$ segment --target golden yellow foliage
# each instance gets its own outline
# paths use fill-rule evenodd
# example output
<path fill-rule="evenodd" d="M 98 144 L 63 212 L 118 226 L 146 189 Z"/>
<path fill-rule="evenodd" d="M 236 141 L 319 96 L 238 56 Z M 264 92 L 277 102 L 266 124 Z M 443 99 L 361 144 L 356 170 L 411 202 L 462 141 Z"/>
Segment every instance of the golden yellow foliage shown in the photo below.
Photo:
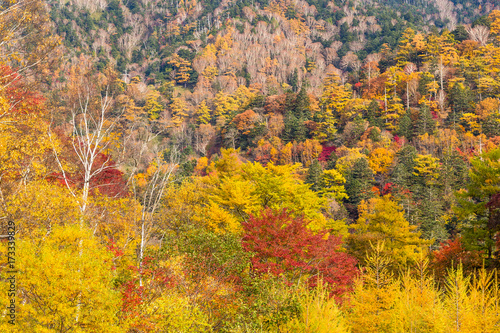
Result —
<path fill-rule="evenodd" d="M 335 167 L 342 175 L 346 176 L 348 172 L 352 167 L 357 160 L 361 158 L 366 158 L 366 155 L 362 154 L 360 148 L 350 148 L 342 147 L 338 151 L 338 155 L 345 155 L 338 159 Z"/>
<path fill-rule="evenodd" d="M 348 316 L 347 320 L 351 325 L 353 333 L 386 332 L 390 331 L 390 326 L 392 319 L 392 309 L 396 300 L 397 284 L 389 268 L 391 264 L 391 259 L 385 255 L 384 241 L 378 241 L 370 245 L 371 251 L 366 254 L 364 274 L 359 278 L 355 284 L 354 291 L 350 299 Z"/>
<path fill-rule="evenodd" d="M 77 199 L 71 195 L 67 188 L 58 184 L 53 184 L 43 180 L 30 182 L 20 189 L 20 191 L 10 196 L 6 204 L 4 214 L 8 215 L 11 219 L 15 220 L 20 232 L 20 235 L 27 236 L 32 232 L 36 231 L 38 227 L 42 227 L 49 228 L 56 225 L 62 225 L 60 226 L 75 224 L 80 217 L 79 205 Z"/>
<path fill-rule="evenodd" d="M 352 251 L 360 259 L 364 258 L 364 254 L 370 251 L 370 243 L 385 242 L 384 254 L 390 257 L 396 266 L 403 267 L 409 263 L 416 262 L 422 253 L 425 253 L 425 247 L 429 242 L 420 238 L 420 233 L 416 231 L 416 226 L 410 225 L 404 215 L 403 208 L 395 202 L 391 195 L 384 195 L 386 196 L 373 198 L 366 201 L 362 201 L 358 208 L 359 212 L 359 218 L 357 222 L 351 226 L 355 229 L 355 233 L 351 235 L 349 241 L 351 245 Z"/>
<path fill-rule="evenodd" d="M 347 320 L 337 304 L 334 298 L 330 296 L 328 291 L 320 280 L 317 286 L 314 290 L 300 289 L 296 292 L 296 297 L 301 308 L 300 316 L 293 318 L 287 323 L 280 328 L 280 331 L 285 332 L 322 333 L 347 333 L 351 332 Z"/>
<path fill-rule="evenodd" d="M 119 324 L 118 313 L 121 306 L 120 293 L 113 287 L 114 277 L 112 266 L 112 254 L 106 250 L 92 234 L 92 230 L 75 226 L 55 226 L 49 229 L 39 229 L 35 237 L 17 239 L 16 248 L 16 266 L 18 270 L 16 278 L 18 297 L 16 324 L 14 328 L 3 319 L 0 324 L 0 330 L 7 332 L 51 332 L 64 330 L 106 332 L 122 332 L 127 329 Z M 7 292 L 2 292 L 1 301 L 5 309 Z M 9 276 L 5 267 L 1 273 L 3 278 Z"/>
<path fill-rule="evenodd" d="M 177 127 L 181 125 L 185 120 L 188 116 L 188 111 L 186 102 L 181 98 L 173 98 L 172 102 L 170 106 L 171 110 L 171 121 L 174 127 Z"/>
<path fill-rule="evenodd" d="M 368 161 L 371 169 L 376 173 L 383 174 L 387 172 L 393 161 L 394 157 L 394 152 L 390 150 L 383 148 L 376 148 L 370 153 Z"/>
<path fill-rule="evenodd" d="M 432 155 L 424 155 L 418 154 L 415 160 L 416 165 L 415 165 L 413 174 L 416 176 L 422 177 L 427 185 L 434 184 L 439 176 L 438 170 L 439 166 L 439 159 L 431 156 Z"/>

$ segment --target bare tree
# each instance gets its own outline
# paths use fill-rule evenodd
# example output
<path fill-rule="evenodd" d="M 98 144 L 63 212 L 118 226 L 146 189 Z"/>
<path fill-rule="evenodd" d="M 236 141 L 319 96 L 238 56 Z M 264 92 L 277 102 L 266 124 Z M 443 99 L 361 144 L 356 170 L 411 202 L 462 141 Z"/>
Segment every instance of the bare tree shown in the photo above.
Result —
<path fill-rule="evenodd" d="M 417 79 L 412 77 L 412 74 L 416 72 L 417 71 L 417 67 L 415 64 L 411 63 L 407 63 L 404 68 L 404 73 L 405 73 L 407 77 L 406 82 L 406 93 L 407 105 L 407 109 L 409 109 L 410 88 L 412 87 L 412 88 L 419 84 Z"/>
<path fill-rule="evenodd" d="M 110 100 L 107 94 L 101 100 L 101 112 L 96 116 L 89 112 L 90 95 L 84 96 L 80 102 L 79 109 L 73 111 L 71 124 L 73 128 L 72 146 L 77 156 L 83 171 L 83 187 L 80 194 L 70 186 L 70 181 L 56 150 L 54 144 L 53 147 L 55 157 L 63 177 L 64 182 L 72 196 L 78 199 L 81 215 L 79 220 L 80 228 L 83 228 L 84 222 L 84 217 L 88 204 L 89 193 L 91 188 L 90 185 L 92 179 L 111 167 L 110 157 L 100 165 L 95 164 L 98 156 L 106 150 L 109 144 L 105 139 L 110 133 L 115 124 L 114 122 L 109 126 L 105 126 L 106 122 L 105 114 L 110 105 Z M 75 322 L 79 322 L 81 303 L 81 292 L 77 296 L 77 308 Z M 79 247 L 79 255 L 83 255 L 83 240 L 80 238 Z M 83 282 L 79 281 L 80 285 Z M 49 136 L 51 135 L 49 130 Z"/>
<path fill-rule="evenodd" d="M 126 54 L 127 59 L 130 59 L 132 54 L 133 49 L 140 43 L 143 37 L 145 31 L 144 26 L 141 21 L 137 17 L 139 16 L 132 16 L 131 20 L 130 25 L 132 29 L 131 33 L 125 33 L 118 41 L 120 49 Z"/>
<path fill-rule="evenodd" d="M 93 13 L 99 10 L 105 10 L 107 6 L 107 1 L 105 0 L 73 0 L 71 1 L 76 7 L 86 9 L 91 13 Z"/>
<path fill-rule="evenodd" d="M 236 147 L 236 140 L 238 136 L 238 130 L 234 128 L 230 128 L 224 135 L 224 139 L 231 144 L 231 146 L 234 150 Z"/>
<path fill-rule="evenodd" d="M 444 21 L 448 20 L 447 28 L 451 31 L 455 29 L 457 22 L 456 14 L 454 12 L 454 3 L 448 0 L 434 0 L 435 3 L 437 8 L 438 8 L 440 19 Z"/>
<path fill-rule="evenodd" d="M 479 42 L 481 46 L 485 46 L 487 43 L 490 31 L 489 31 L 488 27 L 480 25 L 477 26 L 473 28 L 469 26 L 466 29 L 469 34 L 469 38 L 474 41 Z"/>
<path fill-rule="evenodd" d="M 214 137 L 215 133 L 215 129 L 209 124 L 202 124 L 199 128 L 195 130 L 195 149 L 201 154 L 205 156 L 207 155 L 207 147 L 213 137 Z"/>
<path fill-rule="evenodd" d="M 56 161 L 62 175 L 62 179 L 70 194 L 77 200 L 80 211 L 79 226 L 83 230 L 86 212 L 89 205 L 89 196 L 93 187 L 99 186 L 91 181 L 110 168 L 115 168 L 116 164 L 112 161 L 109 152 L 115 142 L 113 133 L 117 126 L 121 113 L 112 118 L 111 113 L 114 101 L 109 92 L 108 81 L 102 77 L 98 78 L 89 75 L 92 63 L 81 57 L 80 65 L 72 67 L 68 86 L 70 91 L 66 97 L 70 106 L 70 140 L 72 151 L 76 157 L 76 168 L 80 171 L 77 176 L 80 188 L 74 186 L 75 179 L 71 176 L 65 167 L 49 128 L 48 133 Z M 81 303 L 81 292 L 77 296 L 77 308 L 75 321 L 79 322 Z M 83 248 L 82 239 L 79 243 L 79 255 L 83 254 Z"/>
<path fill-rule="evenodd" d="M 351 51 L 349 51 L 342 59 L 340 64 L 341 68 L 345 70 L 348 68 L 355 69 L 355 67 L 358 67 L 359 69 L 359 61 L 357 55 L 355 54 Z"/>
<path fill-rule="evenodd" d="M 91 182 L 93 179 L 108 169 L 117 167 L 115 163 L 111 161 L 111 156 L 107 154 L 113 143 L 109 138 L 116 127 L 119 117 L 112 119 L 108 118 L 112 107 L 113 100 L 106 89 L 105 95 L 99 98 L 100 101 L 98 110 L 93 110 L 92 105 L 95 101 L 90 90 L 84 95 L 78 96 L 78 103 L 73 109 L 71 113 L 71 126 L 72 130 L 71 143 L 73 150 L 77 157 L 79 166 L 82 170 L 82 186 L 81 193 L 77 192 L 71 184 L 72 182 L 54 146 L 53 150 L 65 184 L 68 189 L 73 196 L 78 199 L 81 214 L 84 215 L 88 205 L 89 194 L 92 189 Z M 107 156 L 104 161 L 101 160 L 97 163 L 99 156 Z M 79 222 L 83 225 L 83 219 Z"/>
<path fill-rule="evenodd" d="M 158 138 L 163 132 L 159 132 L 153 133 L 151 124 L 145 123 L 134 123 L 127 131 L 126 140 L 124 140 L 124 150 L 125 151 L 124 161 L 129 161 L 128 185 L 132 190 L 133 195 L 136 200 L 141 203 L 141 212 L 140 219 L 137 223 L 140 239 L 137 257 L 137 265 L 140 270 L 142 268 L 145 250 L 156 228 L 156 216 L 166 188 L 171 181 L 179 159 L 179 152 L 178 145 L 171 145 L 168 149 L 166 143 L 158 143 Z M 138 173 L 142 173 L 142 183 L 138 182 Z M 168 154 L 168 159 L 164 158 Z M 143 283 L 141 278 L 140 285 Z"/>
<path fill-rule="evenodd" d="M 155 170 L 148 176 L 147 184 L 141 188 L 135 184 L 135 177 L 132 185 L 135 197 L 140 200 L 142 205 L 140 227 L 140 241 L 138 259 L 138 266 L 141 271 L 142 268 L 145 249 L 155 228 L 155 215 L 158 211 L 159 205 L 164 194 L 165 189 L 171 180 L 173 173 L 177 166 L 176 162 L 178 159 L 179 151 L 173 147 L 170 152 L 171 157 L 169 162 L 164 161 L 162 153 L 159 149 L 154 160 L 151 164 Z M 142 278 L 139 283 L 142 287 Z"/>

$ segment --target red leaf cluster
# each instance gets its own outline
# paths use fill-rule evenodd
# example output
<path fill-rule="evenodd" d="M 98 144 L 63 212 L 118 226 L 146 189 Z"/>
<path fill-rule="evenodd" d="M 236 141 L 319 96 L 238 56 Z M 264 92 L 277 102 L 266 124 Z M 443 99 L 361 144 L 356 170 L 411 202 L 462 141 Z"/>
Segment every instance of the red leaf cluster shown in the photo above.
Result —
<path fill-rule="evenodd" d="M 331 154 L 336 151 L 336 148 L 337 147 L 333 146 L 328 147 L 323 145 L 323 147 L 322 151 L 318 157 L 318 161 L 323 162 L 321 161 L 325 161 L 325 162 L 329 160 Z"/>
<path fill-rule="evenodd" d="M 123 249 L 119 248 L 116 243 L 116 242 L 111 239 L 108 239 L 108 243 L 106 246 L 107 250 L 111 252 L 113 254 L 114 258 L 117 258 L 123 256 L 124 252 Z"/>
<path fill-rule="evenodd" d="M 433 252 L 432 266 L 434 270 L 435 274 L 438 279 L 446 277 L 447 270 L 462 263 L 464 272 L 471 272 L 476 268 L 481 267 L 481 257 L 480 252 L 475 252 L 466 250 L 460 237 L 453 239 L 455 240 L 450 239 L 442 243 L 440 249 Z"/>
<path fill-rule="evenodd" d="M 394 183 L 390 182 L 386 184 L 385 185 L 383 188 L 382 193 L 383 195 L 390 194 L 392 192 L 394 185 Z"/>
<path fill-rule="evenodd" d="M 110 160 L 108 155 L 101 153 L 96 157 L 93 165 L 92 172 L 104 165 L 107 166 L 103 171 L 91 178 L 90 183 L 91 194 L 95 194 L 98 188 L 99 193 L 103 194 L 109 197 L 126 197 L 128 194 L 127 185 L 122 172 L 116 168 L 116 165 L 114 161 Z M 82 169 L 70 174 L 66 173 L 66 179 L 69 185 L 79 189 L 83 188 L 84 182 L 84 174 Z M 61 185 L 65 186 L 65 181 L 63 175 L 60 173 L 53 173 L 50 178 L 55 178 Z"/>
<path fill-rule="evenodd" d="M 13 112 L 22 114 L 39 113 L 44 109 L 41 106 L 44 100 L 43 96 L 39 92 L 35 91 L 25 83 L 21 76 L 8 66 L 4 65 L 0 65 L 0 84 L 2 87 L 2 95 L 8 100 Z"/>
<path fill-rule="evenodd" d="M 356 267 L 356 260 L 351 256 L 343 252 L 341 237 L 330 235 L 325 231 L 314 233 L 307 228 L 307 223 L 303 217 L 294 217 L 285 209 L 278 212 L 267 209 L 258 217 L 251 216 L 248 222 L 243 223 L 244 234 L 242 244 L 245 251 L 253 252 L 252 267 L 254 271 L 261 274 L 270 273 L 276 276 L 283 276 L 290 284 L 302 277 L 307 278 L 310 286 L 314 286 L 320 276 L 331 287 L 333 294 L 339 295 L 349 290 L 358 271 Z"/>
<path fill-rule="evenodd" d="M 131 271 L 135 271 L 139 276 L 126 281 L 122 286 L 122 311 L 124 317 L 132 319 L 133 323 L 131 324 L 133 328 L 139 331 L 155 331 L 156 325 L 154 318 L 150 318 L 149 315 L 142 312 L 142 305 L 152 301 L 161 296 L 163 291 L 174 288 L 177 284 L 176 279 L 167 268 L 159 267 L 156 261 L 149 257 L 144 257 L 141 269 L 133 266 L 129 267 Z"/>

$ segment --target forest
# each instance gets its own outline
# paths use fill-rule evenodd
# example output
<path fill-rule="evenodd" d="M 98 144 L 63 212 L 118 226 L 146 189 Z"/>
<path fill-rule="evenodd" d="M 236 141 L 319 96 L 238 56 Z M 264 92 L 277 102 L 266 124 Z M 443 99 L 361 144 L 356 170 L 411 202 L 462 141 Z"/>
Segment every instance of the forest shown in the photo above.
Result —
<path fill-rule="evenodd" d="M 418 332 L 500 332 L 500 26 L 500 4 L 486 0 L 390 0 L 268 0 L 206 1 L 188 0 L 13 0 L 0 3 L 0 332 Z"/>

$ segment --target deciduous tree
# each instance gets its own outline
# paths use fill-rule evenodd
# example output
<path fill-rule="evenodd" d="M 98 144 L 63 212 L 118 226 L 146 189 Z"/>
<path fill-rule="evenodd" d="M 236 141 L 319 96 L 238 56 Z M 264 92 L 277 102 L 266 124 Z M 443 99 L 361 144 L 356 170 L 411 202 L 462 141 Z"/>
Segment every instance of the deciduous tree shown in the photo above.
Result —
<path fill-rule="evenodd" d="M 348 290 L 357 272 L 354 259 L 341 250 L 341 238 L 332 234 L 328 235 L 326 230 L 314 233 L 308 228 L 304 217 L 294 217 L 284 209 L 278 212 L 268 209 L 256 217 L 251 216 L 247 222 L 243 223 L 244 235 L 242 241 L 244 250 L 255 253 L 252 259 L 252 269 L 261 274 L 270 273 L 277 276 L 283 275 L 289 283 L 296 283 L 302 279 L 307 279 L 311 285 L 315 286 L 319 278 L 329 284 L 335 294 L 339 295 Z"/>

